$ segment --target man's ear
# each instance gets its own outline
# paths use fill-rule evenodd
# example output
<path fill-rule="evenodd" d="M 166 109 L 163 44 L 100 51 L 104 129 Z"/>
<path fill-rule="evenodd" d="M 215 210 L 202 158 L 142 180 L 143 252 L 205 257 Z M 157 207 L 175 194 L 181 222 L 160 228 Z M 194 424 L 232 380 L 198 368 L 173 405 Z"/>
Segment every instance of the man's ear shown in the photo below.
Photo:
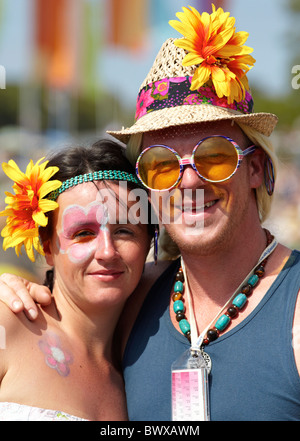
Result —
<path fill-rule="evenodd" d="M 258 188 L 263 184 L 264 180 L 264 172 L 266 156 L 265 152 L 261 149 L 257 148 L 254 153 L 249 156 L 249 170 L 250 184 L 252 189 Z"/>
<path fill-rule="evenodd" d="M 47 241 L 43 242 L 43 249 L 45 254 L 45 258 L 48 265 L 50 266 L 54 266 L 54 264 L 52 256 L 50 241 L 49 240 L 45 240 Z"/>

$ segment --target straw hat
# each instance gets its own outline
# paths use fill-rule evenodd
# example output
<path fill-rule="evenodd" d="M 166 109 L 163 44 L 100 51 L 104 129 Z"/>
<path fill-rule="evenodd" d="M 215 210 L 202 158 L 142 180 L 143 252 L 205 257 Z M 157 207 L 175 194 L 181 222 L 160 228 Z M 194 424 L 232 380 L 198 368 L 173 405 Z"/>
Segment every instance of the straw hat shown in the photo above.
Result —
<path fill-rule="evenodd" d="M 270 136 L 276 125 L 278 120 L 277 116 L 269 113 L 252 113 L 253 105 L 253 100 L 250 93 L 246 91 L 246 96 L 243 102 L 228 104 L 226 97 L 219 99 L 211 81 L 207 83 L 194 92 L 190 89 L 191 81 L 197 66 L 183 66 L 182 62 L 187 53 L 185 49 L 178 47 L 173 42 L 177 39 L 170 38 L 162 46 L 146 78 L 139 89 L 135 122 L 131 127 L 116 131 L 107 132 L 122 142 L 127 143 L 131 135 L 182 125 L 213 121 L 236 120 L 253 128 L 263 135 Z"/>

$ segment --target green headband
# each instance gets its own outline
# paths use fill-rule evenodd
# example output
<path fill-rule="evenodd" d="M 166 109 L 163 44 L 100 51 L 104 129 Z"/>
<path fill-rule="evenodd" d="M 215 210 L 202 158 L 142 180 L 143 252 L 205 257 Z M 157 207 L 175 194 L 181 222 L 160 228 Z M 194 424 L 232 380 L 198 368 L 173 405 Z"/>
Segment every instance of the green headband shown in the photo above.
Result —
<path fill-rule="evenodd" d="M 47 198 L 54 201 L 58 198 L 58 196 L 66 190 L 75 186 L 79 184 L 88 182 L 104 180 L 108 180 L 127 181 L 135 183 L 140 185 L 139 181 L 135 175 L 124 171 L 114 170 L 102 170 L 100 171 L 87 173 L 73 177 L 63 182 L 61 186 L 56 190 L 50 193 Z"/>

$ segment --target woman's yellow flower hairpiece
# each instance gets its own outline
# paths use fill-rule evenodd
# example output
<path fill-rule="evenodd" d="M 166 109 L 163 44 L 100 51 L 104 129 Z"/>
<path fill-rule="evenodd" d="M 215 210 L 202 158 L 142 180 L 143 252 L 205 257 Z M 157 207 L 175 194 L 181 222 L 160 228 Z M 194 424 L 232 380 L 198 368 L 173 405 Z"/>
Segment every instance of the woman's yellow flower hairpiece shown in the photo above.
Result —
<path fill-rule="evenodd" d="M 248 80 L 246 74 L 252 67 L 256 60 L 250 54 L 254 49 L 244 46 L 249 34 L 246 32 L 236 32 L 235 23 L 235 18 L 230 16 L 229 12 L 224 12 L 222 8 L 216 9 L 212 3 L 212 15 L 205 12 L 201 14 L 194 8 L 190 6 L 190 9 L 183 7 L 183 11 L 176 14 L 180 21 L 172 20 L 168 23 L 186 38 L 176 40 L 174 44 L 178 47 L 185 49 L 188 53 L 183 60 L 183 66 L 198 66 L 192 79 L 191 90 L 197 90 L 211 79 L 219 98 L 226 97 L 229 105 L 235 101 L 239 102 L 245 99 L 245 93 L 249 88 Z"/>
<path fill-rule="evenodd" d="M 16 163 L 12 160 L 2 164 L 2 168 L 7 176 L 14 181 L 13 189 L 15 194 L 7 192 L 5 202 L 7 205 L 4 211 L 0 212 L 0 216 L 7 216 L 6 225 L 1 232 L 1 236 L 4 237 L 3 248 L 5 250 L 10 247 L 14 247 L 17 255 L 21 253 L 22 244 L 23 245 L 30 260 L 34 262 L 34 252 L 33 248 L 39 253 L 44 255 L 43 249 L 40 243 L 38 230 L 39 226 L 46 226 L 48 222 L 48 218 L 44 214 L 55 209 L 59 206 L 56 202 L 49 200 L 44 197 L 61 186 L 61 182 L 57 180 L 48 181 L 59 169 L 56 167 L 50 167 L 46 168 L 48 160 L 40 164 L 44 157 L 34 164 L 32 159 L 28 165 L 25 174 L 20 170 Z"/>

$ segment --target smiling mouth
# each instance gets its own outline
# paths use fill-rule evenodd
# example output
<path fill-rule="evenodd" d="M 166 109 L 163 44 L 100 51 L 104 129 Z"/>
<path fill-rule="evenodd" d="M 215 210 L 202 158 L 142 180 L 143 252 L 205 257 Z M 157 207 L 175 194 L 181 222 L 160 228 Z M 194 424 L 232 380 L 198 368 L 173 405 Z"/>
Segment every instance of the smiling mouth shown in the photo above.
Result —
<path fill-rule="evenodd" d="M 196 206 L 196 204 L 184 204 L 182 208 L 182 211 L 182 212 L 187 213 L 191 213 L 196 214 L 215 205 L 218 201 L 219 200 L 212 200 L 214 201 L 210 201 L 200 206 Z M 180 207 L 179 206 L 176 208 L 181 209 L 181 207 Z"/>
<path fill-rule="evenodd" d="M 120 271 L 98 271 L 90 273 L 91 276 L 106 277 L 118 277 L 124 272 Z"/>
<path fill-rule="evenodd" d="M 209 202 L 203 205 L 205 206 L 202 207 L 200 208 L 209 208 L 215 205 L 218 201 L 219 200 L 214 200 Z"/>

